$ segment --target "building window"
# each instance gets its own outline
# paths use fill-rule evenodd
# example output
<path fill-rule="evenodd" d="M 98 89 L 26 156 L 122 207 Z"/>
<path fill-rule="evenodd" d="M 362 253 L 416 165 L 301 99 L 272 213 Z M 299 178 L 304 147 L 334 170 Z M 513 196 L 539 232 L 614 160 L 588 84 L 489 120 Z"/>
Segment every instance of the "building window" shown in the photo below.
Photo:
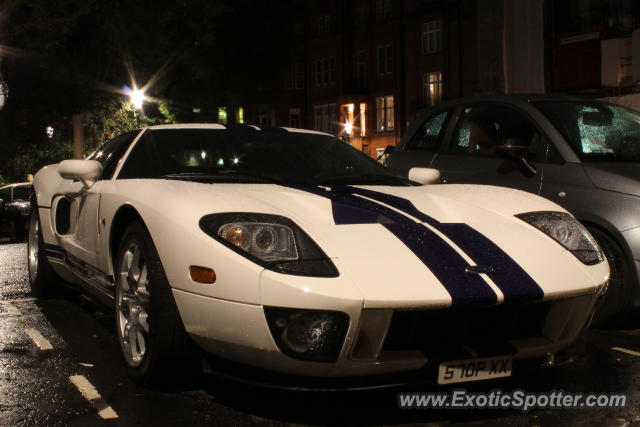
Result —
<path fill-rule="evenodd" d="M 263 128 L 275 126 L 275 116 L 274 112 L 271 108 L 267 107 L 260 107 L 258 113 L 258 122 L 260 127 Z"/>
<path fill-rule="evenodd" d="M 302 62 L 296 62 L 294 65 L 294 85 L 295 89 L 303 89 L 304 87 L 304 63 Z"/>
<path fill-rule="evenodd" d="M 328 84 L 334 84 L 335 82 L 335 58 L 333 57 L 329 57 L 328 59 L 328 63 L 329 75 Z"/>
<path fill-rule="evenodd" d="M 323 35 L 328 34 L 332 32 L 333 28 L 332 16 L 330 15 L 322 15 L 318 17 L 318 32 L 317 30 L 318 35 Z"/>
<path fill-rule="evenodd" d="M 367 53 L 365 50 L 361 50 L 356 53 L 356 80 L 358 88 L 362 89 L 366 87 L 366 80 L 367 58 Z"/>
<path fill-rule="evenodd" d="M 394 130 L 395 125 L 394 120 L 394 96 L 382 96 L 376 98 L 377 116 L 377 131 L 382 132 L 390 131 Z"/>
<path fill-rule="evenodd" d="M 315 130 L 332 134 L 337 134 L 337 115 L 336 104 L 326 104 L 322 105 L 317 105 L 313 107 L 314 113 L 314 128 Z"/>
<path fill-rule="evenodd" d="M 443 91 L 443 84 L 442 73 L 438 71 L 439 72 L 435 72 L 425 73 L 423 76 L 424 98 L 429 106 L 433 106 L 442 101 Z"/>
<path fill-rule="evenodd" d="M 331 85 L 335 84 L 335 57 L 326 57 L 315 60 L 316 65 L 315 80 L 316 86 Z"/>
<path fill-rule="evenodd" d="M 244 123 L 244 111 L 243 107 L 238 107 L 236 110 L 236 123 Z"/>
<path fill-rule="evenodd" d="M 377 60 L 377 69 L 378 75 L 391 74 L 393 66 L 393 59 L 392 55 L 391 44 L 384 45 L 379 45 L 377 51 L 378 55 Z"/>
<path fill-rule="evenodd" d="M 376 22 L 380 22 L 391 19 L 393 14 L 393 7 L 392 0 L 376 0 L 375 5 L 375 18 Z"/>
<path fill-rule="evenodd" d="M 316 59 L 315 64 L 315 85 L 317 86 L 321 86 L 322 84 L 322 64 L 320 59 Z"/>
<path fill-rule="evenodd" d="M 383 0 L 383 18 L 386 20 L 392 18 L 393 12 L 393 7 L 392 0 Z"/>
<path fill-rule="evenodd" d="M 441 20 L 433 20 L 435 21 L 426 22 L 422 24 L 422 54 L 428 54 L 440 52 L 442 49 L 442 29 Z"/>
<path fill-rule="evenodd" d="M 219 107 L 218 110 L 218 123 L 223 124 L 227 124 L 228 122 L 227 107 Z"/>
<path fill-rule="evenodd" d="M 304 88 L 304 62 L 295 62 L 290 65 L 289 72 L 287 78 L 287 89 L 291 90 L 296 89 L 296 90 Z"/>
<path fill-rule="evenodd" d="M 289 126 L 292 128 L 300 128 L 301 126 L 301 112 L 300 108 L 290 108 L 289 111 Z"/>
<path fill-rule="evenodd" d="M 368 14 L 369 10 L 367 6 L 359 6 L 356 8 L 355 15 L 355 26 L 358 28 L 362 28 L 367 26 L 368 22 Z"/>

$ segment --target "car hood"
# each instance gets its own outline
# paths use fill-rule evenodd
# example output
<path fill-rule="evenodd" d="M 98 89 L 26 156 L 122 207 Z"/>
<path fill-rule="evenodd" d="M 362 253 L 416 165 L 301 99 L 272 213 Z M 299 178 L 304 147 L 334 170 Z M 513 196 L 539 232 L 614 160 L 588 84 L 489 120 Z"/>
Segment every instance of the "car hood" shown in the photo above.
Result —
<path fill-rule="evenodd" d="M 640 165 L 638 162 L 620 163 L 607 162 L 599 163 L 583 163 L 584 170 L 589 178 L 595 186 L 601 189 L 637 196 L 640 196 Z"/>
<path fill-rule="evenodd" d="M 289 187 L 267 184 L 208 184 L 173 181 L 148 181 L 138 184 L 125 180 L 118 183 L 117 192 L 128 196 L 137 208 L 154 210 L 171 223 L 179 215 L 181 225 L 201 234 L 198 224 L 203 216 L 218 212 L 251 212 L 281 215 L 292 219 L 313 239 L 334 262 L 340 273 L 340 279 L 349 281 L 362 297 L 367 308 L 387 307 L 391 304 L 400 307 L 449 306 L 453 304 L 533 301 L 593 293 L 609 274 L 605 264 L 594 267 L 586 267 L 561 246 L 536 229 L 513 215 L 533 211 L 565 211 L 554 203 L 522 191 L 482 185 L 440 185 L 413 187 Z M 163 194 L 162 206 L 157 203 L 157 194 Z M 466 271 L 472 265 L 477 271 Z"/>

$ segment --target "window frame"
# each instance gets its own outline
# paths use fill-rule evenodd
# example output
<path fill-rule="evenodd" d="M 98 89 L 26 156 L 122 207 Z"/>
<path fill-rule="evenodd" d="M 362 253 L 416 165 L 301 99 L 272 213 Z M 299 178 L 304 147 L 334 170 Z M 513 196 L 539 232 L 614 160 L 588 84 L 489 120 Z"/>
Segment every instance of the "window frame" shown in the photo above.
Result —
<path fill-rule="evenodd" d="M 443 48 L 443 30 L 442 19 L 438 18 L 423 22 L 421 26 L 421 51 L 422 55 L 428 55 L 442 52 Z M 437 24 L 439 25 L 434 25 L 435 28 L 429 28 L 431 24 Z"/>
<path fill-rule="evenodd" d="M 375 97 L 376 114 L 376 132 L 381 133 L 394 132 L 396 128 L 395 125 L 395 113 L 396 101 L 393 93 L 389 95 L 383 95 Z M 380 111 L 382 110 L 384 129 L 381 129 L 380 122 Z M 393 118 L 392 119 L 393 126 L 389 128 L 388 124 L 390 123 L 389 117 Z M 389 106 L 388 102 L 387 102 L 390 97 L 393 101 L 393 105 Z M 379 100 L 383 100 L 383 105 L 381 110 L 379 104 Z M 391 109 L 391 114 L 388 113 Z"/>

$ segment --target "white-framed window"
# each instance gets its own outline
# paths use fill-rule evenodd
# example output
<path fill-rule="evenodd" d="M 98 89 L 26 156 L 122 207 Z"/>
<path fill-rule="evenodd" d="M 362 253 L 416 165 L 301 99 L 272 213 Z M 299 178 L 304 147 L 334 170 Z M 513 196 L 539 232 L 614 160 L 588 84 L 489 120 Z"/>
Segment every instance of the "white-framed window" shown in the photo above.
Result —
<path fill-rule="evenodd" d="M 377 128 L 378 132 L 383 132 L 390 131 L 394 130 L 395 126 L 394 117 L 394 98 L 391 94 L 386 96 L 376 97 L 376 104 Z"/>
<path fill-rule="evenodd" d="M 392 0 L 383 0 L 383 18 L 386 20 L 391 18 L 393 14 L 393 5 Z"/>
<path fill-rule="evenodd" d="M 368 23 L 369 18 L 368 16 L 369 12 L 369 8 L 365 5 L 361 5 L 356 8 L 355 13 L 355 26 L 359 28 L 365 27 Z"/>
<path fill-rule="evenodd" d="M 315 85 L 317 86 L 321 86 L 322 84 L 322 60 L 320 59 L 316 59 L 315 62 Z"/>
<path fill-rule="evenodd" d="M 291 90 L 296 89 L 296 90 L 304 88 L 304 62 L 295 62 L 290 65 L 289 72 L 287 78 L 287 89 Z"/>
<path fill-rule="evenodd" d="M 422 54 L 428 54 L 440 52 L 442 49 L 442 22 L 439 18 L 438 20 L 429 21 L 422 24 L 422 37 L 421 35 Z"/>
<path fill-rule="evenodd" d="M 337 134 L 337 129 L 338 125 L 336 103 L 328 104 L 317 105 L 313 107 L 314 115 L 314 129 L 319 131 L 328 133 L 333 134 Z"/>
<path fill-rule="evenodd" d="M 299 108 L 290 108 L 289 111 L 289 126 L 293 128 L 301 128 L 301 109 Z"/>
<path fill-rule="evenodd" d="M 386 44 L 384 45 L 379 45 L 377 49 L 377 71 L 378 75 L 392 74 L 393 64 L 393 58 L 391 44 Z"/>
<path fill-rule="evenodd" d="M 294 85 L 295 89 L 303 89 L 304 87 L 304 62 L 295 62 L 294 65 Z"/>
<path fill-rule="evenodd" d="M 331 56 L 331 57 L 318 58 L 315 62 L 316 67 L 315 74 L 315 80 L 316 86 L 332 85 L 335 84 L 335 57 Z"/>
<path fill-rule="evenodd" d="M 322 15 L 318 17 L 318 28 L 317 26 L 318 32 L 317 30 L 318 35 L 323 35 L 331 33 L 333 29 L 333 25 L 332 16 L 330 15 Z"/>
<path fill-rule="evenodd" d="M 443 93 L 443 83 L 442 72 L 438 71 L 423 74 L 424 99 L 429 106 L 433 106 L 442 101 Z"/>
<path fill-rule="evenodd" d="M 332 56 L 328 58 L 328 67 L 329 77 L 327 83 L 331 85 L 335 84 L 335 58 Z"/>
<path fill-rule="evenodd" d="M 259 108 L 258 115 L 258 119 L 259 127 L 263 128 L 268 127 L 275 126 L 275 114 L 274 110 L 269 107 L 264 106 Z"/>

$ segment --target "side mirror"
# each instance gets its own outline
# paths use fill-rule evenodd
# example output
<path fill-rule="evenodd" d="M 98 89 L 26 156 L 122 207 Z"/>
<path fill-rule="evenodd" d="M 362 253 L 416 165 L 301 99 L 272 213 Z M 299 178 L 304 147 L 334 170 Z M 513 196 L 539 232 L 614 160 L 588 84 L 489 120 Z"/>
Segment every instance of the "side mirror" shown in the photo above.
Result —
<path fill-rule="evenodd" d="M 410 168 L 408 175 L 408 179 L 422 184 L 424 185 L 437 183 L 441 181 L 440 180 L 441 175 L 439 170 L 431 168 Z"/>
<path fill-rule="evenodd" d="M 64 179 L 77 180 L 81 180 L 87 190 L 89 188 L 95 183 L 102 173 L 102 166 L 98 161 L 92 160 L 63 160 L 58 167 L 58 174 Z"/>
<path fill-rule="evenodd" d="M 535 168 L 527 159 L 529 153 L 529 147 L 527 143 L 514 139 L 507 139 L 504 145 L 495 147 L 495 152 L 502 157 L 513 160 L 519 165 L 524 175 L 528 177 L 533 177 L 537 172 Z"/>

